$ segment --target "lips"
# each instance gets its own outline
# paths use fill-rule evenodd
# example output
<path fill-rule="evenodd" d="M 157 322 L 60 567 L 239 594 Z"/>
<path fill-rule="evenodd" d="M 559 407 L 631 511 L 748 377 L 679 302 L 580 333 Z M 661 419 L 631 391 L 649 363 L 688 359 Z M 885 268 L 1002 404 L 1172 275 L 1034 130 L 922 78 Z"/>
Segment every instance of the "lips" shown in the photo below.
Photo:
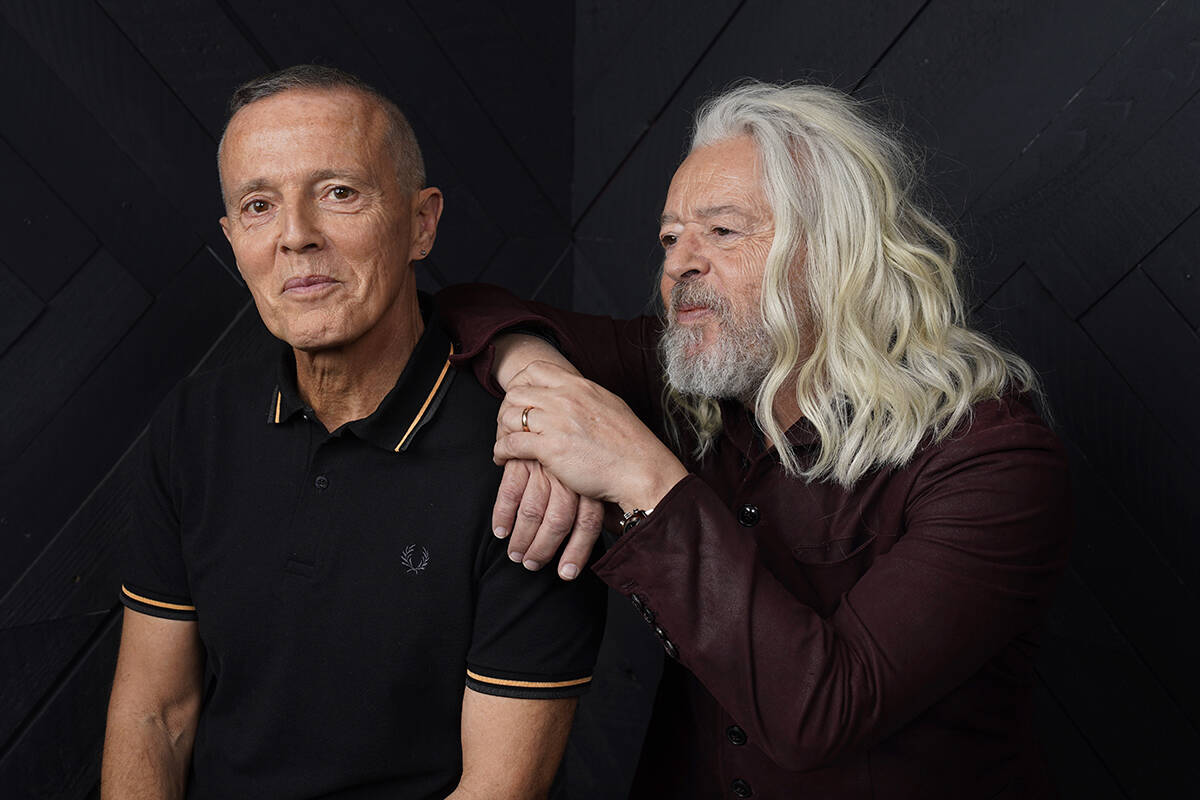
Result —
<path fill-rule="evenodd" d="M 283 286 L 283 293 L 305 294 L 316 292 L 333 285 L 338 282 L 331 277 L 326 275 L 310 275 L 299 277 L 294 277 L 287 280 Z"/>

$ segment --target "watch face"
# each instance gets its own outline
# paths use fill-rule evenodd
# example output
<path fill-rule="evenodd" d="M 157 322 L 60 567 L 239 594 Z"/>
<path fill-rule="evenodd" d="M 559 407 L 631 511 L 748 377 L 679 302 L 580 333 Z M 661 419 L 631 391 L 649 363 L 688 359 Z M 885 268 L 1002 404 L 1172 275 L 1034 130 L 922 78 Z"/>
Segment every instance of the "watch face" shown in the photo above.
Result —
<path fill-rule="evenodd" d="M 620 533 L 623 534 L 631 530 L 638 524 L 647 517 L 650 511 L 638 509 L 634 509 L 623 515 L 620 525 Z"/>

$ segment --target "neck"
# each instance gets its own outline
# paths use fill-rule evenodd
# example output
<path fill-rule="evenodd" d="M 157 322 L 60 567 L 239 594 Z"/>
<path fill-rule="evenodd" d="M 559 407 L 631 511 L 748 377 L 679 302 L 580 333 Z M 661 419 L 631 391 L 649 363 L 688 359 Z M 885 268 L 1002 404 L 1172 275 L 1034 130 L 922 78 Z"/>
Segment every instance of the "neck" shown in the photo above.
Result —
<path fill-rule="evenodd" d="M 297 384 L 301 398 L 310 406 L 326 429 L 331 432 L 344 424 L 368 416 L 376 410 L 383 399 L 395 385 L 424 329 L 416 295 L 414 291 L 409 298 L 398 298 L 395 306 L 375 327 L 350 344 L 318 351 L 294 350 L 297 373 Z"/>

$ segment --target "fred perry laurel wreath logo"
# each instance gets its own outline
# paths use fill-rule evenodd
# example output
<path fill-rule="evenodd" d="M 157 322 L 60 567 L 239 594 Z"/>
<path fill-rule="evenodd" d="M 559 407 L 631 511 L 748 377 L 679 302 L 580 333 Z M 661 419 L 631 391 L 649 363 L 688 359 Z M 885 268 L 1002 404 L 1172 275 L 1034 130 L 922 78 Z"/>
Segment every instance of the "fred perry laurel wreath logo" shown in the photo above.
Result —
<path fill-rule="evenodd" d="M 425 570 L 428 565 L 430 558 L 429 551 L 424 547 L 421 548 L 421 556 L 419 561 L 414 562 L 414 558 L 415 544 L 410 544 L 402 551 L 401 564 L 409 574 L 417 574 Z"/>

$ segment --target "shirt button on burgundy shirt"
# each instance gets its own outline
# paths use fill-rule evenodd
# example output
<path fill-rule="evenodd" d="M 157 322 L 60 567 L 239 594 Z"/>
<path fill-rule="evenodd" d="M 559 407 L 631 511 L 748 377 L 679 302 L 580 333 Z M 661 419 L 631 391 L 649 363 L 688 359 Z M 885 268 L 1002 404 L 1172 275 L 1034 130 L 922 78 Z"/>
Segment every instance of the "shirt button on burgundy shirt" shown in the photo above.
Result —
<path fill-rule="evenodd" d="M 322 490 L 326 489 L 329 485 L 329 481 L 327 477 L 323 475 L 320 475 L 315 478 L 314 485 L 318 490 Z"/>
<path fill-rule="evenodd" d="M 751 527 L 757 525 L 760 519 L 760 513 L 758 508 L 751 504 L 744 504 L 739 510 L 737 516 L 739 522 L 742 526 Z"/>
<path fill-rule="evenodd" d="M 744 730 L 735 724 L 726 729 L 726 735 L 730 743 L 736 746 L 744 745 L 747 741 L 747 736 Z"/>
<path fill-rule="evenodd" d="M 747 798 L 752 796 L 753 792 L 751 786 L 744 780 L 739 778 L 733 780 L 731 786 L 734 796 L 741 798 Z"/>

